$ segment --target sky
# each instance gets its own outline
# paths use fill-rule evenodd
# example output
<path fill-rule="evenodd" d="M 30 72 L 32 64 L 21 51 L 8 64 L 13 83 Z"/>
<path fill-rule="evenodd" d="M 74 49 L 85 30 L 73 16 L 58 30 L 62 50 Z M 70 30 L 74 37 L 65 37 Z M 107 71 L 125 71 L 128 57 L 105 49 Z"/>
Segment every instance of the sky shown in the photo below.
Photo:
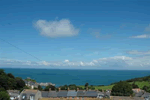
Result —
<path fill-rule="evenodd" d="M 134 70 L 150 70 L 150 5 L 150 0 L 0 0 L 0 68 L 42 68 L 67 69 L 111 69 Z"/>

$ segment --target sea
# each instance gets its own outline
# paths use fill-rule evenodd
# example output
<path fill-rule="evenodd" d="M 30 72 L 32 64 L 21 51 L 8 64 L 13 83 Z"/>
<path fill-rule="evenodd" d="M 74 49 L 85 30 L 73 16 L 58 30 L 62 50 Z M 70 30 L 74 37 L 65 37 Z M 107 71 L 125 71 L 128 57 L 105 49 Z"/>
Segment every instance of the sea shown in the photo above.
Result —
<path fill-rule="evenodd" d="M 146 76 L 150 75 L 150 70 L 79 70 L 59 69 L 26 69 L 20 68 L 22 69 L 16 68 L 0 68 L 0 69 L 4 69 L 6 73 L 12 73 L 14 76 L 23 78 L 24 79 L 28 77 L 29 77 L 36 80 L 38 82 L 50 82 L 56 85 L 56 87 L 58 86 L 74 84 L 79 85 L 85 85 L 85 83 L 89 83 L 89 85 L 109 85 L 112 83 L 117 82 L 121 80 L 125 80 L 133 78 Z"/>

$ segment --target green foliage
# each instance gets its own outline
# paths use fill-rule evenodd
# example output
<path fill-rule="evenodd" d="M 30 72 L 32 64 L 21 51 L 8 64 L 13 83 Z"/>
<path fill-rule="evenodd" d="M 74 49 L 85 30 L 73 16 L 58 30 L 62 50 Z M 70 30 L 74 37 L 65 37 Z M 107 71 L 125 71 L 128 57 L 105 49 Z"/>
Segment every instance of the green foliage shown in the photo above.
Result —
<path fill-rule="evenodd" d="M 38 90 L 42 91 L 43 89 L 39 84 L 38 86 Z"/>
<path fill-rule="evenodd" d="M 8 73 L 7 76 L 13 79 L 15 79 L 15 77 L 10 73 Z"/>
<path fill-rule="evenodd" d="M 111 95 L 116 96 L 129 96 L 133 94 L 132 87 L 128 82 L 120 81 L 120 82 L 114 85 L 112 89 Z"/>
<path fill-rule="evenodd" d="M 20 89 L 20 93 L 25 89 L 30 89 L 30 87 L 26 86 L 24 86 L 24 87 Z"/>
<path fill-rule="evenodd" d="M 0 91 L 0 100 L 10 100 L 10 97 L 8 93 L 4 91 Z"/>
<path fill-rule="evenodd" d="M 144 85 L 142 89 L 146 91 L 146 92 L 150 92 L 150 86 L 146 86 L 145 84 L 145 87 Z"/>
<path fill-rule="evenodd" d="M 0 69 L 0 75 L 6 74 L 5 73 L 3 69 Z"/>
<path fill-rule="evenodd" d="M 138 85 L 137 85 L 134 83 L 136 82 L 132 83 L 132 88 L 139 88 Z"/>
<path fill-rule="evenodd" d="M 76 90 L 77 88 L 78 87 L 74 84 L 70 84 L 72 85 L 69 85 L 69 89 L 72 90 Z"/>
<path fill-rule="evenodd" d="M 20 89 L 24 87 L 25 86 L 25 82 L 19 77 L 16 77 L 15 79 L 17 84 L 16 85 L 17 89 Z"/>
<path fill-rule="evenodd" d="M 50 90 L 55 90 L 56 89 L 55 86 L 51 85 L 49 85 L 45 87 L 44 91 L 49 91 L 50 87 L 52 89 Z"/>
<path fill-rule="evenodd" d="M 85 88 L 88 87 L 89 84 L 87 82 L 85 85 Z"/>
<path fill-rule="evenodd" d="M 99 89 L 97 90 L 102 92 L 102 89 Z"/>
<path fill-rule="evenodd" d="M 0 92 L 1 91 L 7 92 L 6 91 L 4 88 L 0 88 Z"/>
<path fill-rule="evenodd" d="M 24 80 L 28 81 L 35 82 L 36 82 L 36 80 L 28 78 Z"/>
<path fill-rule="evenodd" d="M 25 85 L 24 81 L 20 78 L 16 78 L 10 73 L 6 74 L 3 69 L 0 69 L 0 88 L 2 88 L 6 90 L 11 89 L 20 89 L 24 87 Z"/>
<path fill-rule="evenodd" d="M 88 87 L 88 89 L 95 90 L 95 87 L 92 85 Z"/>

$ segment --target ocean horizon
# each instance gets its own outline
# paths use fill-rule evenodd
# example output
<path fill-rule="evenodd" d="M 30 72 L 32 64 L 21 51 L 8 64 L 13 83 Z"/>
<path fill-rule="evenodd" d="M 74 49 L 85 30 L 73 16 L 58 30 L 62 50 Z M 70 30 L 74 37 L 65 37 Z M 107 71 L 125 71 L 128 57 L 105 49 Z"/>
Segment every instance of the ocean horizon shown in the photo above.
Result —
<path fill-rule="evenodd" d="M 54 84 L 56 84 L 56 86 L 68 85 L 73 84 L 80 85 L 84 85 L 85 83 L 89 83 L 89 85 L 109 85 L 112 83 L 117 82 L 121 80 L 125 80 L 133 78 L 146 76 L 150 75 L 150 70 L 98 70 L 92 69 L 94 70 L 85 69 L 87 70 L 81 69 L 40 69 L 22 68 L 0 68 L 0 69 L 4 69 L 6 73 L 11 73 L 16 77 L 20 77 L 24 79 L 28 77 L 29 77 L 36 80 L 38 82 L 50 82 Z"/>

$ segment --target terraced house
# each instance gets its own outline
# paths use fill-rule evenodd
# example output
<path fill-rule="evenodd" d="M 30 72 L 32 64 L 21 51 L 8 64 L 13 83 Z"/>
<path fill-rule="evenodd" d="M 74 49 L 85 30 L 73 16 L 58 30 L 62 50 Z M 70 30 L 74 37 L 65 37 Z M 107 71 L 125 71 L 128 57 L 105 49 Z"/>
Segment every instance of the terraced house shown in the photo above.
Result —
<path fill-rule="evenodd" d="M 40 92 L 42 93 L 42 98 L 39 100 L 45 100 L 60 99 L 60 98 L 69 99 L 82 100 L 86 100 L 88 98 L 102 98 L 106 95 L 104 93 L 93 90 L 85 91 L 86 90 L 81 90 L 77 89 L 77 91 L 75 90 L 69 90 L 69 87 L 68 90 L 61 90 L 60 87 L 58 92 L 54 91 L 50 91 L 52 90 L 50 88 L 49 91 L 44 91 Z"/>
<path fill-rule="evenodd" d="M 38 99 L 42 98 L 41 91 L 37 90 L 24 89 L 20 94 L 20 96 L 19 100 L 40 100 Z"/>

